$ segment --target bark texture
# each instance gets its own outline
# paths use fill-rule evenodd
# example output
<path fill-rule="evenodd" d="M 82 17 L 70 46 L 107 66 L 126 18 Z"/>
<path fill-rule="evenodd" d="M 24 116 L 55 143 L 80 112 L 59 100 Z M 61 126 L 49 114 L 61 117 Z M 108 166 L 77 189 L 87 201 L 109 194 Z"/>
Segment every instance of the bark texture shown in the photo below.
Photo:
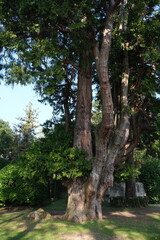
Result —
<path fill-rule="evenodd" d="M 62 217 L 66 220 L 71 221 L 78 223 L 80 223 L 86 221 L 85 209 L 84 205 L 85 201 L 85 193 L 84 180 L 80 178 L 75 178 L 77 179 L 73 179 L 73 181 L 66 183 L 66 185 L 68 192 L 68 199 L 67 208 L 64 216 Z"/>
<path fill-rule="evenodd" d="M 74 138 L 74 146 L 78 147 L 80 149 L 84 150 L 89 155 L 86 157 L 91 158 L 92 156 L 92 149 L 91 128 L 91 117 L 92 97 L 92 69 L 90 59 L 90 54 L 89 50 L 84 49 L 81 55 L 78 79 L 78 83 L 77 102 L 76 121 L 75 125 Z"/>
<path fill-rule="evenodd" d="M 121 116 L 119 125 L 114 128 L 114 122 L 113 103 L 111 95 L 111 86 L 110 88 L 108 69 L 107 70 L 108 63 L 109 51 L 111 43 L 111 36 L 113 25 L 113 14 L 109 15 L 103 35 L 103 40 L 100 52 L 96 49 L 97 66 L 99 77 L 101 89 L 102 107 L 102 122 L 97 130 L 96 141 L 96 161 L 100 164 L 101 172 L 97 192 L 97 210 L 98 218 L 102 218 L 101 202 L 105 193 L 107 189 L 113 186 L 113 180 L 114 164 L 118 154 L 123 146 L 127 141 L 129 135 L 129 131 L 130 125 L 129 116 L 127 108 L 128 104 L 128 89 L 129 71 L 128 60 L 127 43 L 124 52 L 124 71 L 122 76 L 121 85 Z"/>
<path fill-rule="evenodd" d="M 113 181 L 114 163 L 119 152 L 126 142 L 129 134 L 129 118 L 127 110 L 128 101 L 127 97 L 128 91 L 128 81 L 129 77 L 128 60 L 128 54 L 126 50 L 124 53 L 124 70 L 121 84 L 122 88 L 121 99 L 121 105 L 122 111 L 120 123 L 115 130 L 114 127 L 114 117 L 113 104 L 110 85 L 108 67 L 108 62 L 112 36 L 115 9 L 120 1 L 111 1 L 111 5 L 107 9 L 107 18 L 106 18 L 102 41 L 100 45 L 96 43 L 95 45 L 94 52 L 97 72 L 100 84 L 100 88 L 102 104 L 102 122 L 97 126 L 96 133 L 96 148 L 95 159 L 93 163 L 93 167 L 89 177 L 87 180 L 82 180 L 75 179 L 68 187 L 68 195 L 69 193 L 68 204 L 66 214 L 66 219 L 81 222 L 88 220 L 93 220 L 102 218 L 102 212 L 101 203 L 105 192 L 108 188 L 113 186 Z M 77 113 L 74 140 L 74 145 L 88 152 L 88 156 L 92 157 L 91 136 L 91 72 L 89 62 L 86 63 L 87 52 L 86 50 L 82 55 L 81 59 L 87 68 L 80 68 L 79 76 L 77 106 Z"/>
<path fill-rule="evenodd" d="M 78 80 L 77 104 L 76 120 L 75 124 L 74 137 L 74 145 L 87 153 L 86 162 L 92 158 L 92 148 L 91 125 L 91 118 L 92 96 L 92 68 L 90 58 L 90 54 L 89 49 L 83 49 L 80 58 L 80 62 Z M 87 183 L 86 178 L 77 178 L 65 184 L 68 190 L 68 200 L 67 209 L 64 218 L 67 220 L 77 222 L 83 222 L 88 220 L 86 209 L 86 201 Z"/>

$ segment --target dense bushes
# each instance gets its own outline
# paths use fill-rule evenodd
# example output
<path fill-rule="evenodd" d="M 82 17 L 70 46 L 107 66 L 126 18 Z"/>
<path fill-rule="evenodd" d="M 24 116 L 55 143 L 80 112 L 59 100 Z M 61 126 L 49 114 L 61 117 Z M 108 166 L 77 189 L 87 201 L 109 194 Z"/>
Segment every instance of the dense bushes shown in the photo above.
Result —
<path fill-rule="evenodd" d="M 45 183 L 41 177 L 39 171 L 39 177 L 37 174 L 34 169 L 28 168 L 28 164 L 20 162 L 16 164 L 10 164 L 3 168 L 0 172 L 0 203 L 6 205 L 25 205 L 23 204 L 32 205 L 37 205 L 41 203 L 46 199 L 47 193 L 47 188 Z"/>
<path fill-rule="evenodd" d="M 144 186 L 145 189 L 150 203 L 160 203 L 160 160 L 152 157 L 148 157 L 148 158 L 142 166 L 140 170 L 141 174 L 140 175 L 140 181 L 143 182 Z"/>
<path fill-rule="evenodd" d="M 0 169 L 1 169 L 7 165 L 8 163 L 9 162 L 5 159 L 0 157 Z"/>
<path fill-rule="evenodd" d="M 20 155 L 18 159 L 13 163 L 3 167 L 0 171 L 0 200 L 1 204 L 16 204 L 20 205 L 24 204 L 35 205 L 40 204 L 48 198 L 54 198 L 55 190 L 53 184 L 58 180 L 68 179 L 77 177 L 86 176 L 89 172 L 91 168 L 91 161 L 85 161 L 86 153 L 79 150 L 79 149 L 71 147 L 70 137 L 60 128 L 58 132 L 57 128 L 54 132 L 47 134 L 45 138 L 38 139 L 30 145 L 28 151 Z M 63 140 L 65 142 L 62 144 Z"/>

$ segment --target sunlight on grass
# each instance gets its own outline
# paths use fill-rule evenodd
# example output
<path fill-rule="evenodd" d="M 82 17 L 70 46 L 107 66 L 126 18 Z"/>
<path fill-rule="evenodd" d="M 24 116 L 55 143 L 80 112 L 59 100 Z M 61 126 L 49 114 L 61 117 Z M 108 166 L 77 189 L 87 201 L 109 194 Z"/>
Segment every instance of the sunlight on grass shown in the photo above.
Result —
<path fill-rule="evenodd" d="M 156 220 L 160 221 L 160 214 L 156 213 L 151 213 L 149 214 L 145 214 L 148 216 Z"/>
<path fill-rule="evenodd" d="M 52 217 L 47 218 L 37 221 L 30 220 L 27 216 L 31 210 L 27 210 L 14 212 L 8 212 L 0 211 L 0 240 L 70 240 L 74 239 L 74 235 L 84 236 L 86 234 L 92 238 L 85 238 L 89 240 L 91 239 L 100 240 L 112 240 L 116 239 L 125 240 L 159 240 L 160 232 L 160 227 L 159 216 L 160 210 L 156 212 L 152 211 L 145 213 L 145 209 L 142 217 L 140 218 L 137 217 L 136 212 L 134 212 L 134 217 L 130 217 L 133 214 L 131 210 L 127 217 L 122 214 L 118 215 L 117 211 L 112 209 L 112 214 L 105 219 L 101 221 L 90 222 L 81 224 L 77 224 L 60 220 L 53 219 Z M 58 203 L 54 204 L 53 202 L 54 210 L 56 205 L 60 209 Z M 50 205 L 47 209 L 51 209 Z M 64 201 L 62 201 L 63 205 L 64 208 Z M 83 239 L 83 237 L 79 238 L 77 239 Z M 136 210 L 137 212 L 141 210 Z"/>

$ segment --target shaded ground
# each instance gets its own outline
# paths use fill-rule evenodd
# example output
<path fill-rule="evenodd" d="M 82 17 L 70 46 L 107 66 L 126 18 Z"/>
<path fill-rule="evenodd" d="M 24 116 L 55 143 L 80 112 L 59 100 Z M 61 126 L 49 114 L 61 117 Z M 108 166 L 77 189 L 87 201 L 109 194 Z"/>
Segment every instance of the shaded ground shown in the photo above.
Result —
<path fill-rule="evenodd" d="M 149 219 L 153 216 L 157 216 L 155 217 L 160 220 L 160 206 L 149 206 L 151 207 L 142 208 L 138 208 L 126 210 L 120 210 L 116 211 L 115 209 L 111 210 L 108 211 L 104 213 L 104 218 L 115 219 L 133 218 L 134 219 L 136 218 L 138 220 L 151 220 Z"/>
<path fill-rule="evenodd" d="M 31 221 L 27 218 L 28 214 L 35 209 L 27 208 L 14 208 L 0 209 L 0 240 L 160 240 L 160 206 L 153 206 L 145 208 L 129 209 L 116 209 L 105 207 L 103 213 L 104 211 L 104 219 L 101 221 L 82 224 L 67 223 L 63 221 L 57 219 L 57 217 L 60 218 L 64 212 L 63 210 L 53 208 L 54 205 L 51 207 L 44 209 L 49 213 L 46 218 L 38 221 Z"/>
<path fill-rule="evenodd" d="M 139 208 L 126 210 L 114 209 L 105 210 L 104 212 L 103 219 L 114 220 L 115 220 L 121 223 L 121 225 L 125 225 L 129 223 L 129 219 L 131 220 L 134 225 L 134 221 L 138 221 L 141 225 L 142 229 L 143 227 L 143 226 L 150 223 L 152 217 L 155 219 L 160 221 L 160 206 L 156 205 L 158 206 L 154 206 L 145 208 Z M 97 240 L 117 240 L 134 239 L 133 237 L 129 238 L 127 235 L 123 234 L 120 236 L 101 236 L 95 232 L 94 233 L 83 233 L 65 234 L 61 236 L 63 240 Z M 160 240 L 160 234 L 158 238 L 156 236 L 151 239 Z M 55 217 L 60 217 L 60 215 L 56 215 Z M 139 240 L 138 238 L 135 240 Z"/>

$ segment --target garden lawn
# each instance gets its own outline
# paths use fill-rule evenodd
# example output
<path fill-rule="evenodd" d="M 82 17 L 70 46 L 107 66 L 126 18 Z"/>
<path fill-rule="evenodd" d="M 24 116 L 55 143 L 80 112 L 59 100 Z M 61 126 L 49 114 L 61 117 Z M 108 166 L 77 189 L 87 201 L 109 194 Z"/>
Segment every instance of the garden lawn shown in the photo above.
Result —
<path fill-rule="evenodd" d="M 102 221 L 92 222 L 80 224 L 76 224 L 56 219 L 55 216 L 47 215 L 46 218 L 36 221 L 28 219 L 28 214 L 33 210 L 31 209 L 22 210 L 8 209 L 10 210 L 2 209 L 0 211 L 0 240 L 18 240 L 22 239 L 27 240 L 114 240 L 160 240 L 160 206 L 151 206 L 146 208 L 132 209 L 122 209 L 104 208 L 104 218 Z M 62 199 L 43 209 L 53 214 L 62 213 L 65 208 L 65 203 Z"/>

